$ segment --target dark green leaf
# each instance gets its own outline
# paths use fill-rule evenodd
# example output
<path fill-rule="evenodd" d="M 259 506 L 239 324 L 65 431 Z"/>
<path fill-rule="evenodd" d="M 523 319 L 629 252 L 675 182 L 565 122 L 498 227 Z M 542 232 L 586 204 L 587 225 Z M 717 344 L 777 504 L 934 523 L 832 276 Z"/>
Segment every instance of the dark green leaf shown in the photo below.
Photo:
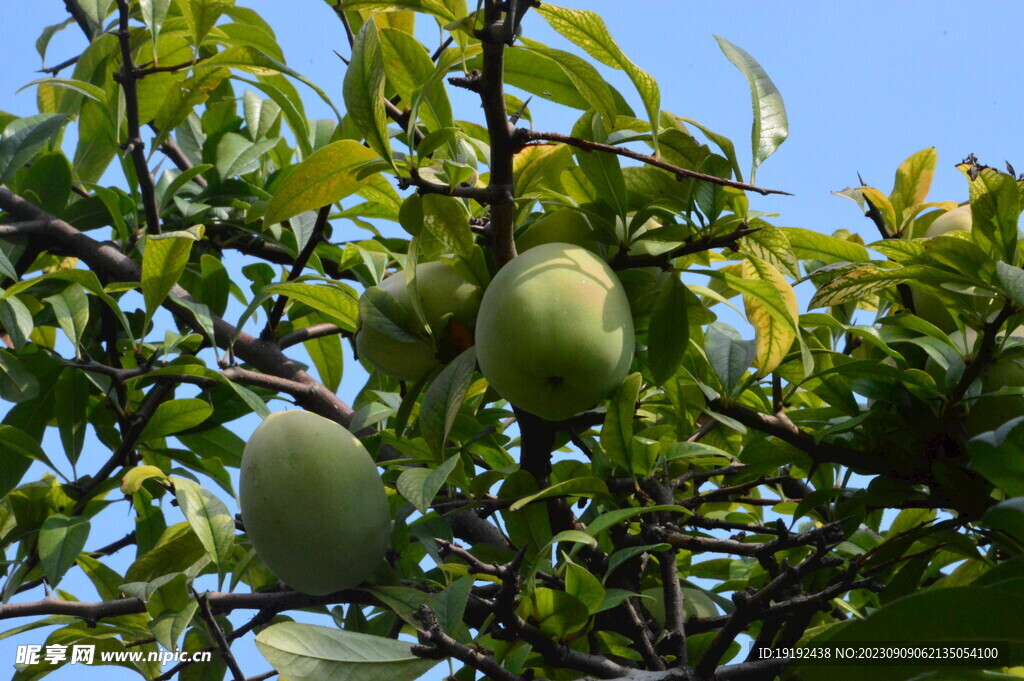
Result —
<path fill-rule="evenodd" d="M 652 376 L 656 384 L 662 385 L 673 376 L 681 364 L 685 353 L 689 345 L 688 299 L 686 287 L 677 276 L 673 275 L 665 278 L 652 310 L 648 333 L 648 360 Z"/>
<path fill-rule="evenodd" d="M 475 348 L 470 347 L 443 369 L 426 391 L 420 412 L 419 420 L 420 428 L 424 438 L 434 452 L 440 454 L 444 452 L 448 435 L 461 407 L 473 377 L 476 365 Z"/>
<path fill-rule="evenodd" d="M 50 586 L 56 586 L 69 568 L 74 565 L 79 553 L 83 550 L 89 535 L 90 524 L 87 518 L 79 517 L 70 517 L 55 513 L 46 519 L 39 533 L 38 548 L 41 564 Z"/>

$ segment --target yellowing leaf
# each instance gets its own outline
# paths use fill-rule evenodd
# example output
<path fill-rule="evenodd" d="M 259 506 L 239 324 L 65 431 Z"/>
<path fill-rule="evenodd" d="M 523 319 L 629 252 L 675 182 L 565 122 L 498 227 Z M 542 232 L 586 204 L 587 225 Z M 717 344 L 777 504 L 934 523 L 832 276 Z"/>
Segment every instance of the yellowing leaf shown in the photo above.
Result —
<path fill-rule="evenodd" d="M 778 366 L 788 352 L 796 337 L 795 321 L 799 314 L 796 295 L 792 287 L 778 270 L 766 261 L 751 257 L 742 262 L 742 278 L 749 280 L 760 280 L 770 284 L 794 321 L 791 325 L 784 324 L 768 310 L 769 304 L 777 308 L 777 301 L 764 300 L 773 296 L 768 290 L 760 297 L 745 292 L 743 296 L 748 320 L 755 329 L 755 355 L 754 364 L 762 376 L 768 374 Z"/>
<path fill-rule="evenodd" d="M 301 162 L 283 182 L 271 200 L 263 223 L 268 225 L 280 222 L 308 210 L 313 210 L 338 201 L 355 192 L 368 182 L 371 176 L 360 178 L 357 171 L 364 164 L 379 157 L 376 153 L 353 140 L 340 140 L 322 148 Z"/>

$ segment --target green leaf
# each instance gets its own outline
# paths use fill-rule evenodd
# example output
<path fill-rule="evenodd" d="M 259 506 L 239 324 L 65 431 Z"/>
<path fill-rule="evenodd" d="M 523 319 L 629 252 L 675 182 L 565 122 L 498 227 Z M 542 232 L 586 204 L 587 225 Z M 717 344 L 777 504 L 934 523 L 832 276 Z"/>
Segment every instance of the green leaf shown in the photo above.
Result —
<path fill-rule="evenodd" d="M 467 259 L 471 258 L 473 248 L 475 243 L 474 236 L 469 226 L 468 216 L 464 205 L 460 200 L 450 197 L 436 194 L 422 195 L 423 228 L 439 242 L 446 253 L 453 253 Z"/>
<path fill-rule="evenodd" d="M 390 338 L 404 342 L 414 342 L 420 340 L 418 336 L 406 330 L 410 322 L 406 308 L 401 305 L 395 297 L 380 287 L 370 287 L 363 292 L 358 301 L 360 328 L 370 328 Z"/>
<path fill-rule="evenodd" d="M 566 584 L 566 592 L 573 596 L 585 605 L 590 615 L 595 614 L 600 608 L 605 596 L 605 589 L 597 578 L 584 568 L 571 562 L 567 562 L 565 578 Z"/>
<path fill-rule="evenodd" d="M 561 497 L 596 498 L 609 498 L 609 493 L 606 483 L 599 478 L 587 476 L 563 481 L 537 493 L 521 498 L 511 505 L 510 510 L 515 511 L 536 501 L 543 499 Z"/>
<path fill-rule="evenodd" d="M 187 521 L 166 528 L 161 535 L 156 546 L 139 557 L 128 569 L 125 575 L 125 581 L 130 582 L 136 581 L 149 582 L 161 576 L 176 572 L 185 572 L 194 576 L 208 564 L 210 559 L 205 549 Z"/>
<path fill-rule="evenodd" d="M 904 219 L 908 217 L 911 209 L 924 201 L 929 191 L 937 163 L 937 153 L 934 147 L 930 147 L 917 152 L 909 157 L 897 168 L 894 188 L 889 198 L 894 210 L 899 227 Z"/>
<path fill-rule="evenodd" d="M 613 463 L 633 473 L 644 475 L 649 471 L 643 470 L 635 470 L 632 447 L 633 443 L 633 421 L 643 377 L 638 373 L 631 373 L 623 382 L 610 402 L 601 433 L 601 443 L 606 453 Z"/>
<path fill-rule="evenodd" d="M 133 467 L 126 472 L 121 480 L 120 488 L 123 493 L 127 495 L 132 495 L 138 492 L 142 485 L 147 480 L 156 478 L 165 483 L 170 483 L 170 479 L 163 470 L 156 466 L 152 465 L 140 465 Z"/>
<path fill-rule="evenodd" d="M 689 514 L 693 513 L 683 507 L 671 505 L 652 506 L 618 509 L 605 512 L 593 520 L 587 527 L 587 533 L 595 537 L 602 532 L 625 520 L 641 515 L 653 512 L 669 512 Z"/>
<path fill-rule="evenodd" d="M 470 347 L 444 368 L 426 391 L 421 408 L 419 418 L 420 429 L 424 438 L 435 453 L 440 454 L 444 452 L 448 435 L 465 398 L 473 378 L 476 365 L 475 347 Z"/>
<path fill-rule="evenodd" d="M 811 259 L 819 260 L 827 264 L 839 262 L 856 262 L 869 259 L 869 254 L 867 250 L 862 244 L 842 239 L 801 228 L 791 227 L 776 228 L 787 237 L 797 258 L 804 260 Z"/>
<path fill-rule="evenodd" d="M 971 461 L 971 468 L 979 473 L 1009 496 L 1014 497 L 1024 496 L 1024 417 L 1019 417 L 1009 421 L 996 430 L 983 433 L 971 439 L 968 443 L 968 451 Z"/>
<path fill-rule="evenodd" d="M 147 611 L 153 619 L 148 623 L 148 627 L 162 647 L 168 650 L 177 650 L 179 641 L 186 630 L 199 606 L 198 601 L 189 597 L 186 574 L 177 573 L 173 578 L 159 587 L 147 600 Z"/>
<path fill-rule="evenodd" d="M 602 18 L 597 13 L 587 10 L 570 9 L 544 3 L 538 10 L 552 28 L 607 66 L 624 71 L 630 77 L 644 104 L 652 131 L 657 132 L 659 128 L 660 112 L 660 90 L 654 78 L 629 60 L 615 42 Z M 654 134 L 652 140 L 655 156 L 659 154 L 658 134 Z"/>
<path fill-rule="evenodd" d="M 81 341 L 89 320 L 89 306 L 88 299 L 83 288 L 77 284 L 71 284 L 58 293 L 44 299 L 53 309 L 57 322 L 74 346 L 76 350 L 76 357 L 81 357 Z"/>
<path fill-rule="evenodd" d="M 789 238 L 784 230 L 776 228 L 765 221 L 756 218 L 750 221 L 750 227 L 761 227 L 758 231 L 743 237 L 740 241 L 740 252 L 750 255 L 767 262 L 786 276 L 796 279 L 800 278 L 799 262 Z"/>
<path fill-rule="evenodd" d="M 233 0 L 180 0 L 176 3 L 184 17 L 192 35 L 192 44 L 197 47 L 201 45 L 224 11 L 233 4 Z M 166 13 L 166 6 L 163 11 Z"/>
<path fill-rule="evenodd" d="M 412 654 L 413 643 L 330 628 L 293 622 L 283 622 L 268 627 L 256 636 L 256 645 L 268 662 L 291 681 L 321 681 L 328 678 L 334 681 L 369 681 L 373 679 L 387 679 L 391 681 L 414 681 L 437 664 L 437 660 L 424 659 Z"/>
<path fill-rule="evenodd" d="M 370 147 L 382 158 L 393 165 L 384 101 L 385 72 L 382 57 L 379 31 L 374 21 L 365 21 L 355 39 L 350 63 L 345 72 L 343 91 L 348 118 L 365 139 Z"/>
<path fill-rule="evenodd" d="M 421 86 L 429 80 L 434 70 L 434 65 L 425 47 L 412 36 L 404 31 L 384 27 L 379 33 L 381 48 L 381 58 L 387 77 L 387 83 L 395 89 L 404 102 L 412 102 Z M 445 88 L 439 84 L 422 93 L 423 101 L 417 112 L 431 131 L 455 126 L 450 102 Z"/>
<path fill-rule="evenodd" d="M 585 626 L 589 618 L 589 612 L 587 606 L 574 596 L 568 593 L 538 586 L 530 597 L 522 601 L 517 611 L 521 616 L 534 622 L 547 635 L 559 638 L 580 630 Z"/>
<path fill-rule="evenodd" d="M 171 0 L 139 0 L 141 18 L 149 30 L 150 29 L 154 64 L 158 62 L 157 49 L 159 35 L 167 15 Z"/>
<path fill-rule="evenodd" d="M 0 425 L 0 451 L 4 451 L 3 458 L 4 465 L 0 467 L 0 500 L 4 499 L 10 491 L 16 488 L 31 465 L 33 460 L 39 458 L 45 459 L 45 455 L 42 451 L 40 445 L 25 433 L 10 425 Z"/>
<path fill-rule="evenodd" d="M 0 140 L 0 184 L 5 183 L 40 150 L 56 138 L 59 130 L 70 117 L 66 114 L 39 114 L 37 115 L 12 121 L 7 125 Z"/>
<path fill-rule="evenodd" d="M 573 152 L 580 168 L 593 186 L 600 200 L 615 210 L 615 214 L 625 219 L 629 200 L 624 176 L 618 156 L 597 151 L 588 151 L 574 148 Z M 601 142 L 605 142 L 597 129 L 599 127 L 591 111 L 583 115 L 574 126 L 573 137 Z"/>
<path fill-rule="evenodd" d="M 216 152 L 216 169 L 222 180 L 246 174 L 258 169 L 262 158 L 279 143 L 278 138 L 253 142 L 247 137 L 237 133 L 226 133 L 218 142 Z"/>
<path fill-rule="evenodd" d="M 60 514 L 55 514 L 48 517 L 40 530 L 38 542 L 38 550 L 42 567 L 50 586 L 56 586 L 70 567 L 74 565 L 79 553 L 84 549 L 90 530 L 89 519 L 82 517 L 70 517 Z"/>
<path fill-rule="evenodd" d="M 233 515 L 224 503 L 210 492 L 193 481 L 175 476 L 172 480 L 175 488 L 175 495 L 182 512 L 214 563 L 223 571 L 227 565 L 235 544 L 235 528 Z"/>
<path fill-rule="evenodd" d="M 755 357 L 755 345 L 753 341 L 744 341 L 736 330 L 726 325 L 715 322 L 708 327 L 705 336 L 705 352 L 709 362 L 722 384 L 724 390 L 728 395 L 734 389 L 753 362 Z"/>
<path fill-rule="evenodd" d="M 438 492 L 445 483 L 448 477 L 458 464 L 460 459 L 459 455 L 452 455 L 435 469 L 421 468 L 411 468 L 403 471 L 396 482 L 396 486 L 400 494 L 422 513 L 426 513 Z"/>
<path fill-rule="evenodd" d="M 1001 261 L 996 263 L 996 269 L 998 282 L 1011 300 L 1019 305 L 1024 306 L 1024 269 L 1018 268 Z"/>
<path fill-rule="evenodd" d="M 458 18 L 452 12 L 441 0 L 341 0 L 337 8 L 349 11 L 359 10 L 366 11 L 381 11 L 385 12 L 404 11 L 413 11 L 433 15 L 445 24 L 451 23 Z"/>
<path fill-rule="evenodd" d="M 358 296 L 352 288 L 339 282 L 329 282 L 322 285 L 317 285 L 300 282 L 287 282 L 268 286 L 263 289 L 263 293 L 284 295 L 294 300 L 299 301 L 317 310 L 347 331 L 354 331 L 356 327 L 359 307 Z"/>
<path fill-rule="evenodd" d="M 160 438 L 195 427 L 207 419 L 213 413 L 213 409 L 206 400 L 194 398 L 167 401 L 159 405 L 138 439 L 143 442 Z"/>
<path fill-rule="evenodd" d="M 1011 643 L 1007 666 L 1018 666 L 1024 659 L 1022 652 L 1024 641 L 1024 595 L 1019 585 L 1014 589 L 1011 585 L 1022 580 L 1011 580 L 1002 588 L 988 588 L 968 586 L 924 590 L 896 600 L 873 612 L 866 618 L 831 627 L 810 641 L 841 645 L 850 642 L 896 646 L 904 642 L 967 642 L 1006 641 Z M 806 681 L 851 681 L 864 678 L 864 667 L 837 664 L 822 666 L 800 666 L 800 678 Z M 876 666 L 871 669 L 871 679 L 881 681 L 900 681 L 917 677 L 930 668 L 925 665 L 901 664 L 897 666 Z M 979 668 L 989 666 L 985 660 L 977 660 Z"/>
<path fill-rule="evenodd" d="M 271 200 L 264 219 L 265 224 L 270 225 L 283 221 L 308 210 L 315 210 L 338 201 L 356 192 L 368 182 L 368 178 L 359 178 L 360 166 L 379 158 L 377 154 L 353 140 L 340 140 L 318 150 L 296 166 L 281 184 Z"/>
<path fill-rule="evenodd" d="M 32 399 L 38 395 L 40 387 L 38 379 L 23 363 L 16 355 L 4 349 L 0 349 L 0 398 L 15 403 L 25 402 Z"/>
<path fill-rule="evenodd" d="M 325 92 L 313 82 L 285 64 L 275 59 L 252 45 L 230 47 L 219 52 L 214 56 L 196 64 L 193 68 L 203 68 L 234 67 L 261 77 L 274 76 L 281 74 L 286 74 L 305 84 L 311 89 L 332 109 L 338 120 L 343 120 L 341 115 Z M 282 104 L 278 99 L 274 98 L 275 102 Z"/>
<path fill-rule="evenodd" d="M 976 243 L 999 259 L 1012 263 L 1015 257 L 1018 238 L 1018 223 L 1021 212 L 1021 204 L 1018 184 L 1014 177 L 987 167 L 978 170 L 976 176 L 971 179 L 976 167 L 961 163 L 958 167 L 968 179 L 972 220 L 972 237 Z"/>
<path fill-rule="evenodd" d="M 86 432 L 91 383 L 84 371 L 68 366 L 62 372 L 57 382 L 55 394 L 55 409 L 60 437 L 65 453 L 70 463 L 75 466 L 82 451 Z"/>
<path fill-rule="evenodd" d="M 754 119 L 752 129 L 752 144 L 753 162 L 750 182 L 754 182 L 757 167 L 774 152 L 788 136 L 788 120 L 781 95 L 768 75 L 758 62 L 745 51 L 719 36 L 715 36 L 720 47 L 730 61 L 741 71 L 748 82 L 752 98 Z"/>
<path fill-rule="evenodd" d="M 661 385 L 670 379 L 677 371 L 689 346 L 688 293 L 686 286 L 674 274 L 665 278 L 652 309 L 648 333 L 648 361 L 652 377 L 657 385 Z"/>
<path fill-rule="evenodd" d="M 66 88 L 82 95 L 87 98 L 97 102 L 102 105 L 107 106 L 107 94 L 103 89 L 91 83 L 86 82 L 73 79 L 49 78 L 41 78 L 30 82 L 22 87 L 18 92 L 34 85 L 44 84 L 48 87 Z"/>
<path fill-rule="evenodd" d="M 518 80 L 526 80 L 527 84 L 533 84 L 535 79 L 545 78 L 532 89 L 524 88 L 531 92 L 535 89 L 543 93 L 553 91 L 560 94 L 561 103 L 573 102 L 574 108 L 583 109 L 593 109 L 609 124 L 613 123 L 620 110 L 612 88 L 589 62 L 573 54 L 560 50 L 538 46 L 528 52 L 520 49 L 510 49 L 507 56 L 533 67 L 534 71 L 528 72 L 530 80 L 525 76 Z M 549 80 L 555 77 L 560 73 L 569 81 L 561 87 L 560 79 L 553 83 Z M 575 98 L 564 96 L 566 91 L 573 94 Z M 583 102 L 577 101 L 582 96 Z M 523 55 L 518 58 L 512 55 Z"/>
<path fill-rule="evenodd" d="M 471 577 L 467 576 L 458 579 L 441 592 L 434 595 L 433 604 L 435 613 L 442 628 L 451 635 L 458 637 L 465 628 L 463 621 L 464 612 L 475 580 Z"/>
<path fill-rule="evenodd" d="M 147 318 L 151 318 L 180 278 L 188 262 L 193 243 L 202 239 L 204 229 L 200 226 L 186 231 L 169 232 L 159 235 L 147 235 L 143 256 L 141 284 L 147 312 Z"/>
<path fill-rule="evenodd" d="M 892 268 L 883 268 L 876 265 L 866 265 L 849 271 L 824 285 L 815 293 L 808 307 L 812 309 L 819 307 L 835 306 L 871 295 L 891 286 L 909 281 L 921 281 L 940 285 L 944 282 L 972 285 L 972 281 L 930 267 L 917 265 Z"/>
<path fill-rule="evenodd" d="M 1024 496 L 1005 500 L 994 505 L 987 510 L 983 517 L 983 522 L 991 528 L 1001 530 L 1011 535 L 1020 543 L 1024 545 Z"/>

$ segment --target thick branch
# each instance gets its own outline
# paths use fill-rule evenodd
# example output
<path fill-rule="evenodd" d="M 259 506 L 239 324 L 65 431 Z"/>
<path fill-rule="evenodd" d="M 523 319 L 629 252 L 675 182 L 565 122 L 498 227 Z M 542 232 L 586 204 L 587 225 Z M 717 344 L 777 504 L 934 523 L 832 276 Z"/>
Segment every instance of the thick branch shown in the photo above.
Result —
<path fill-rule="evenodd" d="M 242 609 L 277 612 L 332 604 L 349 603 L 364 605 L 374 605 L 379 604 L 363 591 L 349 590 L 321 596 L 312 596 L 292 591 L 246 593 L 209 592 L 206 597 L 211 610 L 215 615 Z M 117 600 L 96 602 L 69 601 L 53 599 L 22 603 L 11 603 L 0 605 L 0 620 L 44 615 L 68 615 L 92 621 L 119 616 L 146 612 L 145 602 L 138 598 L 125 598 Z"/>
<path fill-rule="evenodd" d="M 513 161 L 517 148 L 513 139 L 514 127 L 509 121 L 506 106 L 504 88 L 504 65 L 505 35 L 503 29 L 503 5 L 495 0 L 485 0 L 484 17 L 484 28 L 477 33 L 482 42 L 483 56 L 482 70 L 480 78 L 480 96 L 487 124 L 491 151 L 489 187 L 502 198 L 491 203 L 492 251 L 496 263 L 499 268 L 517 255 L 513 236 L 515 215 Z"/>
<path fill-rule="evenodd" d="M 329 323 L 312 324 L 307 327 L 289 333 L 279 339 L 278 344 L 283 350 L 294 345 L 319 338 L 338 334 L 345 335 L 350 333 L 333 324 Z"/>
<path fill-rule="evenodd" d="M 924 471 L 871 452 L 863 452 L 836 445 L 817 441 L 814 436 L 799 429 L 784 413 L 771 415 L 759 412 L 737 405 L 726 405 L 719 400 L 714 400 L 710 406 L 715 411 L 738 421 L 746 426 L 777 438 L 808 454 L 817 463 L 836 463 L 861 471 L 884 475 L 903 474 L 913 479 L 922 475 Z"/>
<path fill-rule="evenodd" d="M 693 179 L 704 181 L 714 184 L 755 192 L 764 195 L 775 194 L 791 196 L 789 192 L 764 188 L 683 168 L 663 161 L 655 157 L 622 147 L 584 140 L 557 133 L 543 132 L 520 129 L 515 132 L 519 149 L 532 142 L 552 142 L 570 145 L 588 151 L 594 151 L 614 154 L 635 160 L 667 171 L 675 175 L 678 180 Z"/>
<path fill-rule="evenodd" d="M 307 374 L 301 366 L 286 356 L 276 344 L 264 342 L 238 329 L 219 317 L 213 316 L 216 343 L 222 348 L 232 347 L 235 355 L 265 374 L 285 379 L 305 386 L 305 391 L 295 398 L 302 407 L 345 425 L 350 425 L 354 411 L 327 388 Z M 112 243 L 101 243 L 82 233 L 69 224 L 45 212 L 4 187 L 0 187 L 0 207 L 19 220 L 47 220 L 47 227 L 35 233 L 50 241 L 50 246 L 58 246 L 73 253 L 92 269 L 107 274 L 113 281 L 141 281 L 140 266 L 121 252 Z M 187 321 L 195 329 L 202 328 L 191 312 L 169 298 L 163 305 Z M 178 285 L 171 290 L 174 295 L 189 298 L 189 293 Z"/>

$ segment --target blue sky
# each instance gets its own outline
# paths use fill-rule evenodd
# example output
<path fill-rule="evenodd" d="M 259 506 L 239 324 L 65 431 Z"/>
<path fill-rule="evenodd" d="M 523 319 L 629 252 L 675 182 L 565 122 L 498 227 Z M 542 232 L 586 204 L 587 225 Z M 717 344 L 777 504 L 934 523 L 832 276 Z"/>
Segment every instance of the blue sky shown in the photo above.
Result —
<path fill-rule="evenodd" d="M 938 149 L 939 161 L 931 199 L 965 201 L 967 185 L 953 165 L 970 152 L 983 162 L 1001 167 L 1005 159 L 1024 169 L 1024 71 L 1018 70 L 1020 27 L 1024 14 L 1017 2 L 884 1 L 686 2 L 679 0 L 595 0 L 568 4 L 601 12 L 625 53 L 661 84 L 663 109 L 697 120 L 735 141 L 745 173 L 749 167 L 750 101 L 745 80 L 720 52 L 712 36 L 718 34 L 751 53 L 770 74 L 784 97 L 790 122 L 790 139 L 758 170 L 758 185 L 790 191 L 794 197 L 751 197 L 751 208 L 780 213 L 775 224 L 802 227 L 828 233 L 844 228 L 860 232 L 869 243 L 877 234 L 855 205 L 829 193 L 857 183 L 857 171 L 870 183 L 888 193 L 896 166 L 908 155 L 929 145 Z M 238 2 L 262 12 L 277 32 L 290 65 L 321 85 L 340 105 L 342 66 L 332 50 L 348 54 L 340 25 L 322 0 Z M 35 112 L 32 89 L 15 96 L 16 90 L 40 74 L 34 41 L 44 26 L 65 19 L 62 2 L 0 0 L 0 25 L 6 29 L 0 81 L 0 109 L 26 116 Z M 532 108 L 537 129 L 567 132 L 578 113 L 540 103 Z M 55 672 L 52 679 L 128 679 L 136 676 L 114 667 L 87 671 L 78 666 Z M 83 39 L 71 28 L 52 42 L 47 64 L 61 62 L 81 49 Z M 269 669 L 248 638 L 234 647 L 244 670 L 251 675 Z M 35 632 L 0 641 L 0 671 L 13 664 L 15 644 L 42 643 L 43 634 Z M 525 35 L 565 49 L 572 49 L 532 13 L 525 24 Z M 131 520 L 127 512 L 110 527 L 94 527 L 90 548 L 120 537 Z M 348 355 L 341 396 L 350 401 L 364 376 Z M 461 95 L 456 100 L 457 117 L 479 121 L 478 103 Z M 605 70 L 608 78 L 639 109 L 631 84 L 622 74 Z M 73 572 L 61 586 L 90 599 L 94 597 Z M 306 100 L 311 115 L 327 117 L 330 113 L 312 96 Z M 98 448 L 83 455 L 83 468 L 106 457 Z M 133 552 L 125 551 L 113 566 L 125 568 Z M 238 426 L 243 437 L 256 423 L 247 420 Z M 5 620 L 0 631 L 22 622 Z M 56 444 L 52 458 L 60 460 L 60 444 Z"/>

